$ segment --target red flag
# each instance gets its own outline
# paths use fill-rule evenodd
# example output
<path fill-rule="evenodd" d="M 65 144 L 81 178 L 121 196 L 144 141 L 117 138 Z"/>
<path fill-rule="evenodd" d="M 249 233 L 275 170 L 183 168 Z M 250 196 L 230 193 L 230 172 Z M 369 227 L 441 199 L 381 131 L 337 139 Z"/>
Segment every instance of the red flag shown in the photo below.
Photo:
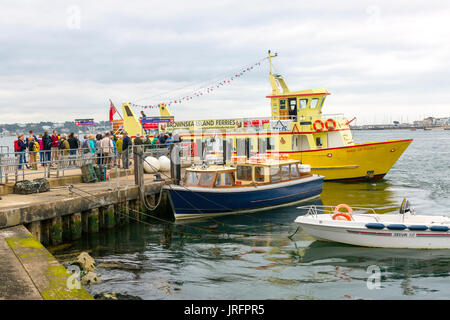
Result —
<path fill-rule="evenodd" d="M 113 117 L 114 115 L 117 111 L 112 101 L 110 99 L 110 106 L 109 117 L 109 121 L 111 122 L 113 121 Z"/>

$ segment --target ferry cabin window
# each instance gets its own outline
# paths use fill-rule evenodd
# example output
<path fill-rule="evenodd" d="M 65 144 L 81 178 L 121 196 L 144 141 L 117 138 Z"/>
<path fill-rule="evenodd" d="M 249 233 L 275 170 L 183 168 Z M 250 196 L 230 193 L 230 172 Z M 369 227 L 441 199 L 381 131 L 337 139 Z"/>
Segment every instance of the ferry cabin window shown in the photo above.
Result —
<path fill-rule="evenodd" d="M 202 173 L 201 176 L 199 184 L 201 186 L 211 186 L 213 182 L 214 177 L 214 173 Z"/>
<path fill-rule="evenodd" d="M 307 105 L 308 101 L 308 99 L 300 99 L 299 101 L 300 109 L 305 109 Z"/>
<path fill-rule="evenodd" d="M 267 137 L 266 140 L 267 150 L 274 150 L 275 148 L 275 141 L 273 137 Z"/>
<path fill-rule="evenodd" d="M 290 110 L 292 111 L 296 111 L 297 107 L 297 101 L 294 97 L 293 99 L 289 99 Z"/>
<path fill-rule="evenodd" d="M 233 182 L 231 176 L 229 172 L 224 172 L 226 173 L 221 173 L 217 175 L 215 186 L 232 186 L 233 184 Z"/>
<path fill-rule="evenodd" d="M 280 99 L 280 110 L 285 110 L 286 108 L 286 100 L 284 99 Z"/>
<path fill-rule="evenodd" d="M 326 96 L 323 96 L 323 97 L 320 103 L 320 108 L 322 108 L 325 100 Z"/>
<path fill-rule="evenodd" d="M 264 167 L 255 167 L 255 181 L 258 182 L 264 182 Z"/>
<path fill-rule="evenodd" d="M 319 99 L 317 98 L 313 98 L 311 101 L 310 109 L 311 107 L 311 109 L 315 109 L 317 107 Z"/>
<path fill-rule="evenodd" d="M 280 167 L 278 166 L 271 166 L 270 169 L 270 173 L 271 181 L 273 182 L 277 182 L 281 180 L 280 171 Z"/>
<path fill-rule="evenodd" d="M 237 166 L 236 170 L 237 174 L 237 180 L 241 180 L 248 181 L 252 180 L 252 167 L 250 166 Z"/>
<path fill-rule="evenodd" d="M 289 180 L 290 178 L 290 166 L 288 165 L 285 165 L 281 166 L 281 176 L 282 180 Z"/>
<path fill-rule="evenodd" d="M 236 150 L 237 156 L 241 156 L 245 155 L 245 140 L 242 138 L 236 138 Z"/>
<path fill-rule="evenodd" d="M 200 173 L 198 172 L 187 172 L 186 175 L 186 184 L 195 185 L 197 185 L 199 181 L 200 175 Z"/>
<path fill-rule="evenodd" d="M 316 140 L 316 146 L 321 148 L 323 144 L 322 141 L 322 137 L 317 137 Z"/>
<path fill-rule="evenodd" d="M 297 178 L 301 175 L 299 173 L 297 164 L 291 164 L 290 167 L 290 175 L 293 180 L 293 178 Z"/>

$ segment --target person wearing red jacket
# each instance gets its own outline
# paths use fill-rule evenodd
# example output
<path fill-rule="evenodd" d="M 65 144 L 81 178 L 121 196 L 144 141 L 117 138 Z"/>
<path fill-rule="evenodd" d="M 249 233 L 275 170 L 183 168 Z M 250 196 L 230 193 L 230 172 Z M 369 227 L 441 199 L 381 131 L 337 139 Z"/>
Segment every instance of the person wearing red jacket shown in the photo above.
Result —
<path fill-rule="evenodd" d="M 51 160 L 52 162 L 58 160 L 58 146 L 59 138 L 56 130 L 53 130 L 53 133 L 51 137 L 52 142 L 51 151 Z"/>

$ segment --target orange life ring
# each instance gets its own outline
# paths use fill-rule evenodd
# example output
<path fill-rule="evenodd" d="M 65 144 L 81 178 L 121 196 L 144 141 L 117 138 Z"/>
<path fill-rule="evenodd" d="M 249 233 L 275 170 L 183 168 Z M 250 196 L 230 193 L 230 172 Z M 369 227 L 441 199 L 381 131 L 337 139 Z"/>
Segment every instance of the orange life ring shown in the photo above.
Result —
<path fill-rule="evenodd" d="M 352 219 L 352 215 L 353 209 L 352 211 L 351 207 L 346 204 L 339 204 L 339 205 L 335 207 L 333 216 L 332 217 L 333 220 L 344 220 L 351 221 Z M 342 208 L 344 208 L 348 211 L 346 212 L 342 212 L 338 211 Z"/>
<path fill-rule="evenodd" d="M 328 130 L 332 130 L 336 129 L 337 125 L 336 127 L 336 123 L 334 119 L 331 118 L 329 119 L 325 122 L 325 126 Z M 332 122 L 332 127 L 329 126 L 329 122 Z"/>
<path fill-rule="evenodd" d="M 232 162 L 246 162 L 247 158 L 246 156 L 232 156 L 231 159 Z"/>
<path fill-rule="evenodd" d="M 316 120 L 313 125 L 314 130 L 317 131 L 323 131 L 324 127 L 325 129 L 324 123 L 320 120 Z M 317 125 L 318 124 L 320 124 L 320 128 L 318 130 Z"/>

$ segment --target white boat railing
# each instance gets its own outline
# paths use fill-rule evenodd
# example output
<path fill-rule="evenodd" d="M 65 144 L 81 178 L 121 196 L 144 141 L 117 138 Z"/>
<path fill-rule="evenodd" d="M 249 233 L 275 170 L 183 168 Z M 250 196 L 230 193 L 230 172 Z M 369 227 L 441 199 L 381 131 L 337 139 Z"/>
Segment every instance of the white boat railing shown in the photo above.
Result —
<path fill-rule="evenodd" d="M 333 214 L 336 206 L 314 205 L 310 205 L 308 206 L 300 206 L 296 208 L 299 209 L 309 209 L 305 216 L 312 216 L 317 219 L 319 213 L 328 214 Z M 354 210 L 363 210 L 367 212 L 363 213 L 352 213 L 351 217 L 354 222 L 353 216 L 368 216 L 373 217 L 377 222 L 381 222 L 380 221 L 376 215 L 378 215 L 378 214 L 373 208 L 359 207 L 351 207 L 353 211 Z"/>

